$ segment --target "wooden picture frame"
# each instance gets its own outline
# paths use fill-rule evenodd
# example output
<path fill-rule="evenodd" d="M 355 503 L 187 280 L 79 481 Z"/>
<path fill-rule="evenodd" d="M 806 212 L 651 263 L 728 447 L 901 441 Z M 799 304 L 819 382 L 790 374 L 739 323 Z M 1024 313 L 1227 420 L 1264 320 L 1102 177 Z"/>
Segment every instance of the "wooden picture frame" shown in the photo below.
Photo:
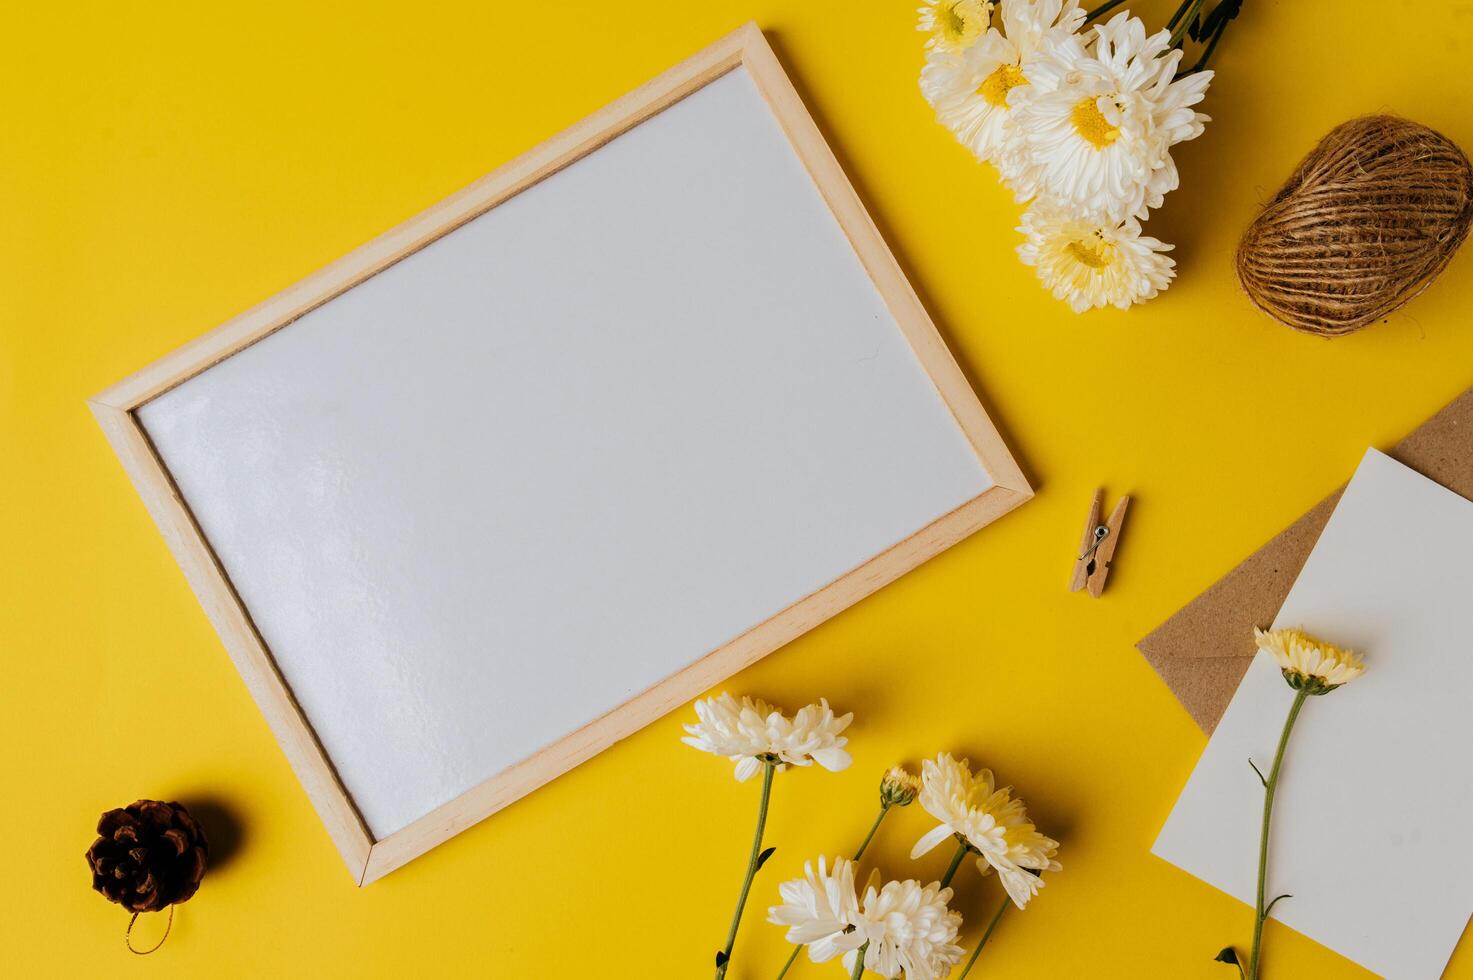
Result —
<path fill-rule="evenodd" d="M 271 727 L 358 884 L 367 884 L 510 803 L 793 639 L 1029 499 L 1032 491 L 881 237 L 758 27 L 750 23 L 475 183 L 300 282 L 95 396 L 88 402 Z M 994 485 L 970 501 L 580 729 L 392 834 L 376 840 L 370 833 L 222 566 L 135 413 L 144 405 L 535 184 L 739 65 L 749 73 L 937 391 L 965 435 Z"/>

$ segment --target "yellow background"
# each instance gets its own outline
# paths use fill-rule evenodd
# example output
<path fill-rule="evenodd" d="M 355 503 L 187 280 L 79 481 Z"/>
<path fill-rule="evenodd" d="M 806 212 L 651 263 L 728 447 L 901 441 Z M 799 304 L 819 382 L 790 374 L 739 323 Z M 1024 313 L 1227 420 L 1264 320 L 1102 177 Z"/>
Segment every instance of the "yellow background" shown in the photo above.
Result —
<path fill-rule="evenodd" d="M 870 820 L 880 771 L 944 749 L 967 754 L 1018 788 L 1043 830 L 1061 839 L 1064 868 L 1027 912 L 1007 918 L 974 976 L 1231 977 L 1211 956 L 1250 937 L 1251 911 L 1147 853 L 1205 740 L 1131 644 L 1348 476 L 1366 445 L 1387 446 L 1473 381 L 1469 255 L 1391 322 L 1333 343 L 1300 336 L 1254 313 L 1234 283 L 1230 251 L 1256 207 L 1325 130 L 1353 114 L 1392 108 L 1473 146 L 1473 103 L 1464 97 L 1472 18 L 1466 5 L 1249 1 L 1220 48 L 1205 136 L 1176 150 L 1184 183 L 1147 227 L 1178 247 L 1179 281 L 1147 307 L 1076 316 L 1047 296 L 1013 255 L 1018 207 L 933 120 L 915 86 L 922 55 L 910 1 L 352 3 L 29 5 L 0 17 L 0 633 L 1 839 L 0 972 L 13 976 L 705 976 L 724 934 L 745 858 L 759 787 L 732 781 L 729 764 L 678 744 L 686 707 L 366 890 L 357 890 L 86 407 L 83 398 L 289 284 L 559 130 L 750 18 L 763 27 L 1040 493 L 1036 500 L 725 684 L 793 708 L 822 695 L 854 714 L 850 771 L 793 770 L 777 778 L 768 838 L 779 850 L 757 881 L 731 978 L 772 977 L 788 949 L 762 912 L 807 856 L 851 850 Z M 97 812 L 143 795 L 195 802 L 236 838 L 155 957 L 134 959 L 121 946 L 126 914 L 90 892 L 83 857 Z M 1136 496 L 1109 592 L 1098 602 L 1063 588 L 1087 502 L 1098 483 Z M 1276 925 L 1268 928 L 1271 976 L 1364 976 L 1342 958 Z M 929 823 L 915 807 L 891 816 L 872 853 L 889 875 L 936 877 L 947 859 L 940 850 L 914 865 L 904 855 Z M 1000 892 L 969 871 L 958 878 L 968 947 Z M 1161 26 L 1171 0 L 1142 0 L 1134 9 Z M 1465 941 L 1448 975 L 1473 978 L 1473 951 Z M 792 976 L 841 976 L 838 966 L 804 964 Z M 1396 773 L 1369 773 L 1396 806 Z M 1436 864 L 1405 869 L 1409 890 Z"/>

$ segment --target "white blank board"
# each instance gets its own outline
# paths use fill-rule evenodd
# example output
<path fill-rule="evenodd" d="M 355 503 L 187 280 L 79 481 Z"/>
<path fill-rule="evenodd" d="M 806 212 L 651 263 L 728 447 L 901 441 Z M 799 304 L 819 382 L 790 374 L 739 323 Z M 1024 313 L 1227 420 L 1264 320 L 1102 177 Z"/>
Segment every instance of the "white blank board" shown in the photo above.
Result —
<path fill-rule="evenodd" d="M 746 70 L 739 66 L 593 152 L 279 330 L 140 407 L 138 416 L 373 836 L 383 838 L 600 716 L 976 497 L 991 485 L 974 449 L 926 374 Z"/>

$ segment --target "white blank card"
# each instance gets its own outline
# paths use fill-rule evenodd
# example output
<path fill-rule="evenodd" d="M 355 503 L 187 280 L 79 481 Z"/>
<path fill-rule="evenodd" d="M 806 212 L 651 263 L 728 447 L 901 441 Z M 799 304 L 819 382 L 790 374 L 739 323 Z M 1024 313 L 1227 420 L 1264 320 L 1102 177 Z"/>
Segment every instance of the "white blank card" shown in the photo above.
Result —
<path fill-rule="evenodd" d="M 1273 917 L 1379 974 L 1403 980 L 1439 977 L 1473 912 L 1473 504 L 1374 450 L 1367 453 L 1286 600 L 1275 625 L 1295 626 L 1364 655 L 1367 673 L 1340 689 L 1307 701 L 1290 742 L 1277 793 L 1273 822 L 1268 896 L 1293 894 L 1273 908 Z M 1267 772 L 1293 695 L 1271 657 L 1258 653 L 1157 840 L 1154 853 L 1251 905 L 1254 901 L 1263 789 L 1248 760 Z M 1239 923 L 1224 923 L 1223 943 L 1249 935 L 1251 912 Z"/>

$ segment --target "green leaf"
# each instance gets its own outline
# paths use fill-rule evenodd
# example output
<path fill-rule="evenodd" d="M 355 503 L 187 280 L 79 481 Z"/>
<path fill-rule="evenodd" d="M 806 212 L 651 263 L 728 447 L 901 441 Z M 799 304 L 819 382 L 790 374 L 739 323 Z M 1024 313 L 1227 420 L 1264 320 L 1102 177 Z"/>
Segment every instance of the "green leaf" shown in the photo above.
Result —
<path fill-rule="evenodd" d="M 1251 758 L 1248 760 L 1250 765 L 1258 776 L 1263 786 L 1267 789 L 1267 781 L 1266 779 Z"/>
<path fill-rule="evenodd" d="M 762 851 L 759 855 L 754 869 L 754 873 L 764 865 L 776 850 L 776 846 L 771 846 Z"/>
<path fill-rule="evenodd" d="M 1270 915 L 1275 904 L 1279 901 L 1286 898 L 1292 898 L 1293 896 L 1289 894 L 1283 894 L 1274 898 L 1265 909 L 1263 917 L 1267 919 Z"/>
<path fill-rule="evenodd" d="M 1237 966 L 1240 978 L 1244 977 L 1244 972 L 1243 967 L 1234 948 L 1230 946 L 1225 948 L 1219 952 L 1214 961 Z"/>
<path fill-rule="evenodd" d="M 715 958 L 715 964 L 718 969 L 722 967 L 728 960 L 728 954 L 724 951 L 717 951 Z"/>

